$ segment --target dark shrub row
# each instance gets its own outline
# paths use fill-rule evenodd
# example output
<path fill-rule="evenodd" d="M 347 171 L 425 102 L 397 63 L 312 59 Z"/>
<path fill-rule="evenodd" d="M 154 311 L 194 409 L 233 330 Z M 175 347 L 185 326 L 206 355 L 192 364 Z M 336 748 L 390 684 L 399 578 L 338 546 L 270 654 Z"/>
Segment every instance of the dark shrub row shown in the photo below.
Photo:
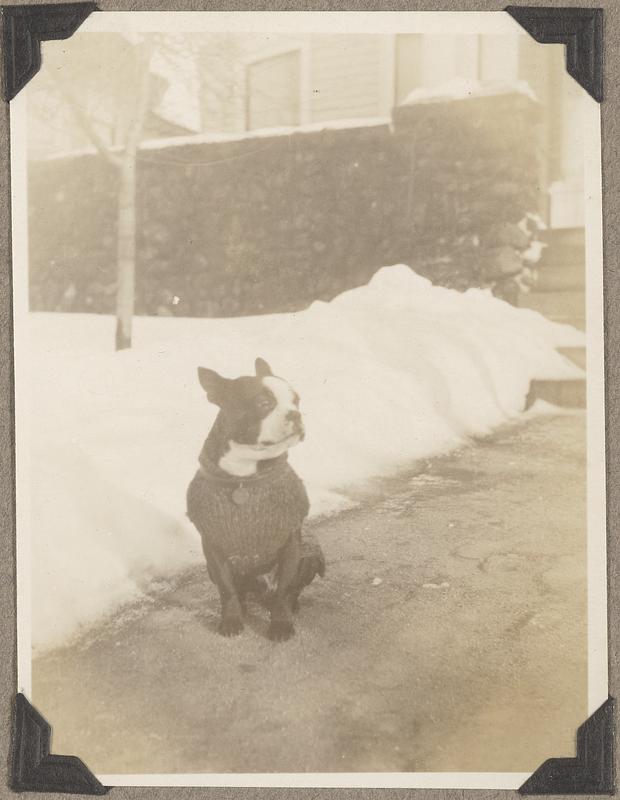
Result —
<path fill-rule="evenodd" d="M 384 125 L 140 150 L 138 170 L 137 313 L 208 316 L 248 314 L 297 309 L 366 282 L 377 267 L 403 261 L 439 283 L 461 289 L 476 285 L 490 285 L 503 294 L 520 268 L 519 254 L 528 244 L 505 234 L 529 211 L 535 211 L 538 203 L 537 104 L 521 94 L 510 94 L 448 102 L 436 102 L 395 109 L 393 129 Z M 37 310 L 113 311 L 115 287 L 117 175 L 101 157 L 95 155 L 30 164 L 30 265 L 31 307 Z"/>

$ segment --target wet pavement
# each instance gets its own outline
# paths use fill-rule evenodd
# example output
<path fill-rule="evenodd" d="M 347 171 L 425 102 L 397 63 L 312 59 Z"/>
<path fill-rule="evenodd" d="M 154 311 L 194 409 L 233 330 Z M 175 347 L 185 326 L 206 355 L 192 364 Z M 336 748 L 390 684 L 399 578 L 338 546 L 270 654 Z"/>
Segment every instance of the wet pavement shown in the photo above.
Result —
<path fill-rule="evenodd" d="M 360 490 L 361 507 L 317 523 L 316 531 L 328 558 L 328 573 L 303 594 L 295 639 L 278 645 L 265 638 L 269 619 L 261 608 L 251 606 L 243 635 L 228 640 L 216 635 L 218 597 L 202 566 L 157 589 L 148 601 L 128 608 L 72 647 L 51 652 L 33 663 L 33 701 L 53 726 L 53 752 L 80 756 L 97 774 L 135 773 L 405 771 L 532 771 L 547 757 L 573 754 L 576 727 L 587 717 L 585 466 L 585 416 L 579 411 L 512 424 L 495 435 Z"/>

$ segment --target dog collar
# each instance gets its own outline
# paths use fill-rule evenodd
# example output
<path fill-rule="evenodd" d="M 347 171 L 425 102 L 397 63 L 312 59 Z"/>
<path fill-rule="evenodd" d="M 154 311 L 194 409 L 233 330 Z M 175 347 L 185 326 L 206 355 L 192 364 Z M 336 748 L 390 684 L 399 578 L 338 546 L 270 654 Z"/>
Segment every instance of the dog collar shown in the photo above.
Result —
<path fill-rule="evenodd" d="M 278 463 L 261 470 L 257 470 L 255 474 L 245 477 L 231 475 L 227 473 L 211 461 L 203 460 L 199 461 L 199 470 L 203 478 L 208 482 L 232 488 L 231 498 L 236 505 L 242 505 L 246 503 L 250 496 L 249 486 L 259 483 L 271 482 L 281 476 L 288 466 L 287 459 L 279 460 Z"/>

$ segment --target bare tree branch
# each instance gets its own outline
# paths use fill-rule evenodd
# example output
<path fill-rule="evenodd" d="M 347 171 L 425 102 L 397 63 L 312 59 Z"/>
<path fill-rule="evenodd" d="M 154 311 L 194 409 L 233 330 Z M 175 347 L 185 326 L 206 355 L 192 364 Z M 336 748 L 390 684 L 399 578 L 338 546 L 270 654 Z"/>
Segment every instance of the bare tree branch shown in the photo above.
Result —
<path fill-rule="evenodd" d="M 113 153 L 99 135 L 91 119 L 85 111 L 82 104 L 76 99 L 64 78 L 60 76 L 60 72 L 56 72 L 52 78 L 53 84 L 66 104 L 70 109 L 81 129 L 97 150 L 108 162 L 116 167 L 120 166 L 122 162 L 121 158 Z"/>

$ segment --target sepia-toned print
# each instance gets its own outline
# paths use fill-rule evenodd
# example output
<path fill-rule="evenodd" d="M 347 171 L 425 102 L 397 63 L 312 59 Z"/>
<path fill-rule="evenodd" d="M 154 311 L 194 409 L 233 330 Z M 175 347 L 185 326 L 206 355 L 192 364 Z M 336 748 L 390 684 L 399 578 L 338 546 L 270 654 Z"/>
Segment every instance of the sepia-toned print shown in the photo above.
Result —
<path fill-rule="evenodd" d="M 437 786 L 517 788 L 549 757 L 574 757 L 576 729 L 606 700 L 604 457 L 598 105 L 565 70 L 564 46 L 536 44 L 507 14 L 378 14 L 262 14 L 93 14 L 71 38 L 43 45 L 43 66 L 12 104 L 19 607 L 19 689 L 52 726 L 54 752 L 78 756 L 104 785 Z"/>

